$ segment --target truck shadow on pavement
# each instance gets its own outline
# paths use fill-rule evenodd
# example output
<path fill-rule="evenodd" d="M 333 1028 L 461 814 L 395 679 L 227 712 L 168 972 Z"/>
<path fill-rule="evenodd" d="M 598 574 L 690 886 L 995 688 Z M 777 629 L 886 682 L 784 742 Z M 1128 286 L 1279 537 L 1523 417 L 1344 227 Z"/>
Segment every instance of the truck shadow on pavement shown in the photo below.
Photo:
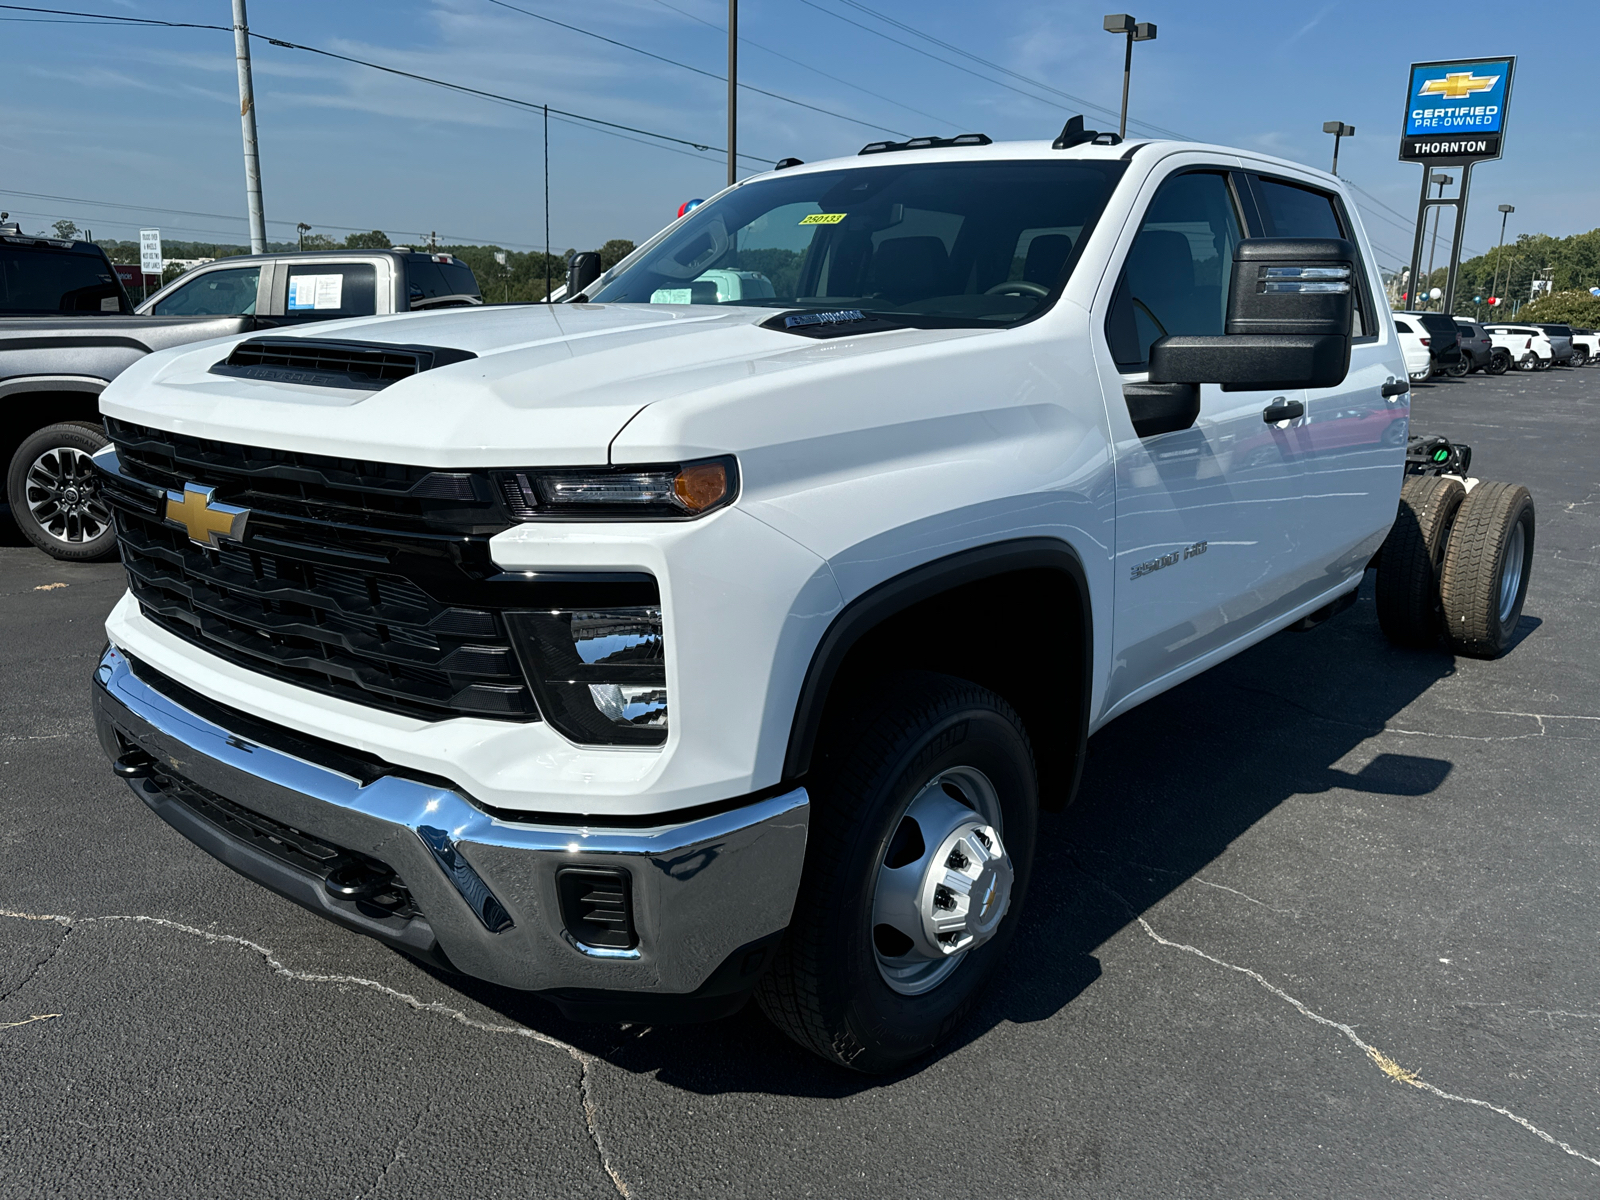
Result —
<path fill-rule="evenodd" d="M 1003 1024 L 1024 1024 L 1051 1019 L 1099 978 L 1098 947 L 1215 861 L 1237 839 L 1285 801 L 1345 791 L 1402 802 L 1436 791 L 1454 769 L 1449 760 L 1381 752 L 1355 772 L 1335 766 L 1456 667 L 1447 651 L 1407 652 L 1390 646 L 1378 630 L 1369 577 L 1357 606 L 1312 632 L 1280 634 L 1116 720 L 1092 738 L 1081 789 L 1072 809 L 1044 817 L 1027 910 L 1001 973 L 960 1033 L 933 1056 L 901 1075 L 869 1078 L 832 1068 L 799 1049 L 766 1023 L 753 1003 L 732 1018 L 710 1025 L 621 1028 L 568 1022 L 532 996 L 458 978 L 440 978 L 489 1007 L 607 1060 L 613 1066 L 700 1094 L 751 1091 L 815 1097 L 840 1097 L 887 1085 L 927 1069 Z M 1525 617 L 1518 641 L 1539 624 Z"/>

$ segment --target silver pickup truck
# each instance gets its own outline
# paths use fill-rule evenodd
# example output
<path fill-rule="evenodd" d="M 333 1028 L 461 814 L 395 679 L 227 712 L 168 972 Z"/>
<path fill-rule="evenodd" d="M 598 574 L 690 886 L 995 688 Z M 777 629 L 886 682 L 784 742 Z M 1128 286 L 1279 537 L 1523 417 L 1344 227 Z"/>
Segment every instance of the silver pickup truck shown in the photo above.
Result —
<path fill-rule="evenodd" d="M 329 251 L 229 257 L 190 271 L 134 308 L 101 249 L 93 243 L 24 236 L 11 227 L 0 231 L 0 464 L 6 464 L 6 494 L 13 518 L 30 542 L 60 560 L 89 561 L 116 556 L 111 514 L 99 495 L 88 457 L 106 443 L 97 402 L 102 389 L 132 363 L 154 351 L 270 328 L 336 318 L 385 315 L 419 309 L 483 303 L 472 269 L 450 255 L 398 250 Z"/>

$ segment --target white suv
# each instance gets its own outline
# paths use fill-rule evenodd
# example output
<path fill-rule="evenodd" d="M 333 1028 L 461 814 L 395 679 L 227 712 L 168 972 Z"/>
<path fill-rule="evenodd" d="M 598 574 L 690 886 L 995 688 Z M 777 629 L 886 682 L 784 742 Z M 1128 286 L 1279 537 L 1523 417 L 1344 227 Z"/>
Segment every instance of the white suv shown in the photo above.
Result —
<path fill-rule="evenodd" d="M 1392 319 L 1405 360 L 1408 377 L 1414 381 L 1426 381 L 1432 375 L 1432 357 L 1430 349 L 1431 335 L 1413 324 L 1403 315 L 1396 315 Z"/>
<path fill-rule="evenodd" d="M 1496 348 L 1505 350 L 1510 354 L 1512 365 L 1520 369 L 1541 371 L 1550 369 L 1555 360 L 1555 350 L 1548 336 L 1541 330 L 1533 326 L 1498 324 L 1486 326 Z"/>
<path fill-rule="evenodd" d="M 1161 692 L 1278 631 L 1346 607 L 1381 546 L 1380 609 L 1390 636 L 1425 646 L 1448 634 L 1464 653 L 1498 654 L 1518 620 L 1533 545 L 1527 490 L 1424 476 L 1406 483 L 1408 371 L 1353 206 L 1335 177 L 1246 150 L 1088 134 L 1075 122 L 1053 144 L 924 139 L 749 178 L 701 205 L 599 279 L 569 278 L 571 302 L 387 316 L 229 339 L 151 356 L 126 370 L 101 398 L 114 446 L 96 457 L 118 524 L 130 588 L 111 615 L 93 703 L 102 744 L 144 803 L 210 853 L 300 904 L 439 966 L 546 995 L 573 1014 L 632 1020 L 728 1013 L 752 994 L 786 1033 L 829 1060 L 867 1071 L 900 1067 L 951 1033 L 1002 960 L 1031 883 L 1038 812 L 1071 801 L 1089 733 Z M 1443 544 L 1441 514 L 1473 535 Z"/>

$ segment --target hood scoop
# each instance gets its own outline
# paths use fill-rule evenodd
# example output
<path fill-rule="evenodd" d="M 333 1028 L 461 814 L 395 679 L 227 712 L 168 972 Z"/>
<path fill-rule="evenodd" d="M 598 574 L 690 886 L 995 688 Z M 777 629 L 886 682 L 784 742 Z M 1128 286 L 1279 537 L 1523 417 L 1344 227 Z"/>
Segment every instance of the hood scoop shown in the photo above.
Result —
<path fill-rule="evenodd" d="M 226 359 L 210 367 L 211 373 L 271 382 L 373 391 L 427 370 L 476 357 L 472 352 L 452 348 L 292 337 L 262 337 L 239 342 Z"/>

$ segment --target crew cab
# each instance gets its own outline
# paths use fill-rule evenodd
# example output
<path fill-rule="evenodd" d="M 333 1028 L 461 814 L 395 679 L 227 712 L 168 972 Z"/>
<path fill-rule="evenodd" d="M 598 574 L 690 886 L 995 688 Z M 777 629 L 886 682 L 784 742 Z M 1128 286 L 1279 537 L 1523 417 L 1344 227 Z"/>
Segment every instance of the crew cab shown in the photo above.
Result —
<path fill-rule="evenodd" d="M 1347 607 L 1376 556 L 1381 621 L 1396 641 L 1491 656 L 1508 646 L 1528 583 L 1534 513 L 1525 488 L 1408 474 L 1409 383 L 1369 244 L 1338 178 L 1249 150 L 1094 134 L 1075 118 L 1055 141 L 997 144 L 980 135 L 873 144 L 853 158 L 798 164 L 741 181 L 685 215 L 602 276 L 580 255 L 563 304 L 403 314 L 238 336 L 149 356 L 122 373 L 100 397 L 112 444 L 94 457 L 119 529 L 130 589 L 110 614 L 92 700 L 103 749 L 143 803 L 208 853 L 309 909 L 434 965 L 540 994 L 575 1016 L 628 1021 L 724 1015 L 753 995 L 779 1028 L 828 1061 L 868 1072 L 904 1067 L 952 1033 L 1002 963 L 1029 891 L 1040 812 L 1072 801 L 1089 734 L 1191 676 L 1290 626 L 1309 627 Z M 1422 448 L 1415 465 L 1466 459 Z"/>
<path fill-rule="evenodd" d="M 1533 326 L 1544 333 L 1550 343 L 1554 360 L 1557 365 L 1569 366 L 1582 365 L 1576 358 L 1576 349 L 1572 329 L 1564 323 L 1537 323 Z"/>
<path fill-rule="evenodd" d="M 1573 365 L 1580 366 L 1600 362 L 1600 336 L 1593 329 L 1570 327 L 1574 350 Z"/>
<path fill-rule="evenodd" d="M 404 251 L 327 251 L 223 258 L 184 274 L 134 308 L 98 245 L 21 236 L 0 235 L 0 464 L 7 464 L 6 497 L 19 528 L 36 546 L 60 560 L 91 561 L 115 556 L 110 511 L 100 499 L 88 456 L 106 443 L 96 406 L 99 392 L 128 365 L 155 351 L 266 328 L 288 328 L 308 322 L 483 303 L 471 269 L 450 255 Z"/>

